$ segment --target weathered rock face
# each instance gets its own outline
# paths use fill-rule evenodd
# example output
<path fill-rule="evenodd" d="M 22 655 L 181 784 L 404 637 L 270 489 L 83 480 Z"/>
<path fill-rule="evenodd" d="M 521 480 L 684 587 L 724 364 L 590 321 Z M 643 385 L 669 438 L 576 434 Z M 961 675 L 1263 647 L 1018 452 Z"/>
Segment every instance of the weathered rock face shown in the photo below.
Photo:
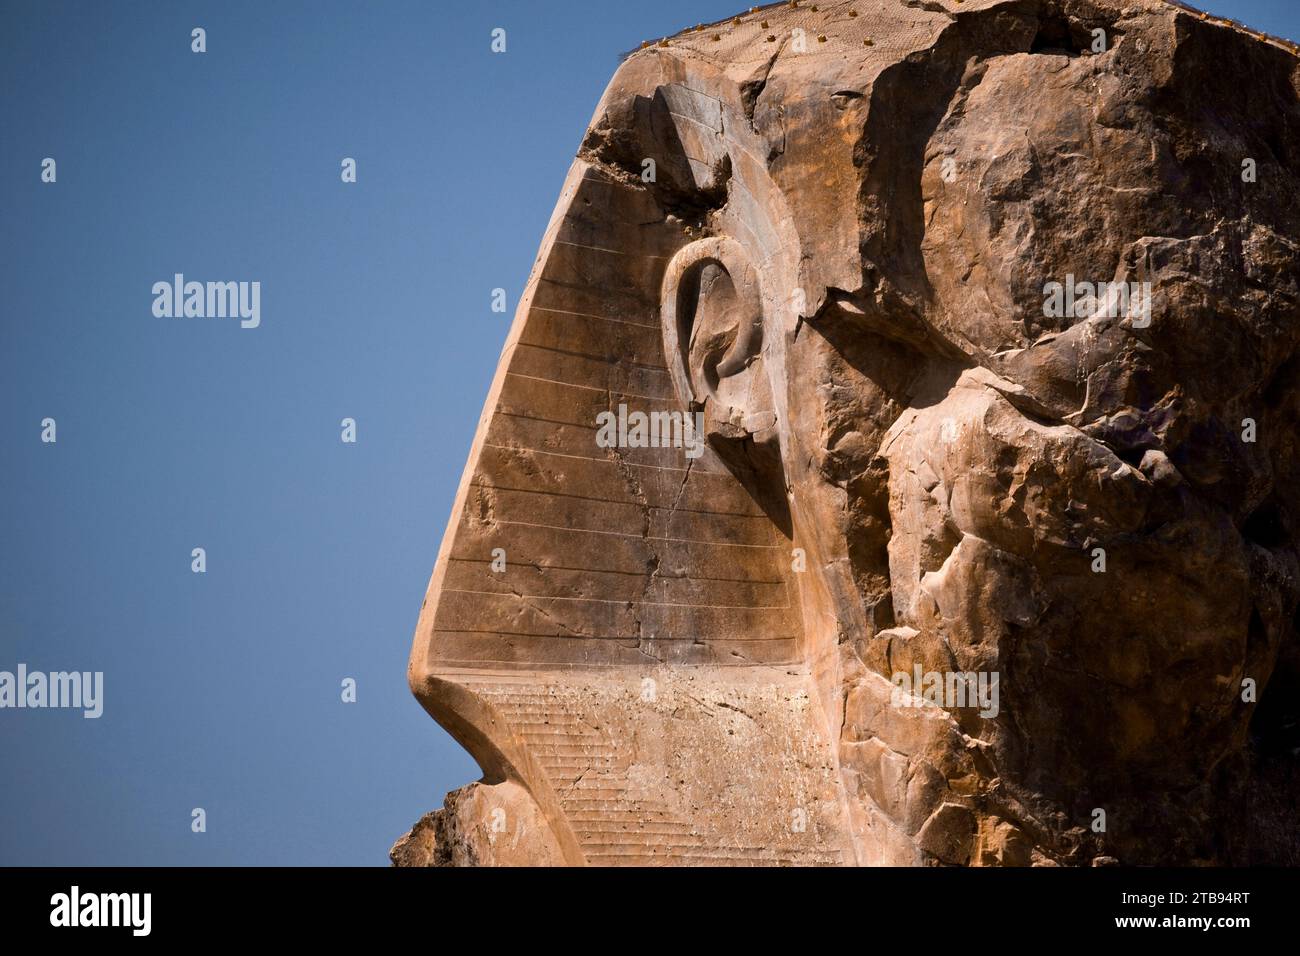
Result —
<path fill-rule="evenodd" d="M 1300 565 L 1295 544 L 1300 505 L 1300 65 L 1294 48 L 1161 0 L 855 0 L 769 7 L 648 46 L 627 58 L 600 103 L 562 193 L 500 363 L 416 633 L 409 678 L 419 700 L 481 763 L 485 780 L 454 795 L 393 849 L 397 863 L 824 863 L 1006 865 L 1297 862 Z M 638 443 L 635 413 L 659 413 L 660 438 L 689 411 L 708 440 Z M 607 442 L 621 408 L 631 430 Z"/>
<path fill-rule="evenodd" d="M 556 866 L 565 864 L 564 855 L 556 839 L 551 824 L 542 817 L 536 804 L 519 783 L 504 781 L 494 786 L 475 783 L 448 794 L 442 809 L 427 814 L 392 847 L 390 857 L 395 865 L 411 867 L 428 866 Z"/>

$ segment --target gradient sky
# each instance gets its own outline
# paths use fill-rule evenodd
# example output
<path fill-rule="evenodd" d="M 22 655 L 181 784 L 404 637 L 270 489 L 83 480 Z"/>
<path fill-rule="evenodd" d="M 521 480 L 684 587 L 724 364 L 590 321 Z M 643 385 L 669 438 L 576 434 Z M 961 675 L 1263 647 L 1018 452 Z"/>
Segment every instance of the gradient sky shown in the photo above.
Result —
<path fill-rule="evenodd" d="M 0 669 L 104 671 L 104 717 L 86 721 L 78 711 L 0 710 L 0 864 L 385 864 L 388 845 L 446 793 L 478 777 L 476 765 L 417 705 L 404 681 L 412 632 L 499 351 L 566 170 L 620 54 L 646 39 L 738 12 L 737 0 L 626 2 L 5 2 L 0 7 L 0 449 Z M 234 320 L 155 319 L 150 286 L 179 272 L 192 279 L 261 281 L 261 327 L 242 330 Z M 1292 0 L 1208 0 L 1208 9 L 1286 38 L 1300 39 L 1300 5 Z M 510 314 L 490 311 L 492 288 L 508 289 Z M 340 183 L 341 158 L 357 159 L 358 183 Z M 358 443 L 340 442 L 341 418 L 357 419 Z M 507 29 L 508 53 L 489 51 L 492 28 Z M 207 29 L 207 53 L 190 52 L 192 27 Z M 39 182 L 44 157 L 57 159 L 57 184 Z M 43 418 L 57 419 L 57 444 L 40 443 Z M 190 572 L 192 548 L 206 548 L 208 572 Z M 191 833 L 191 808 L 207 810 L 207 833 Z M 340 701 L 342 678 L 357 679 L 357 703 Z"/>

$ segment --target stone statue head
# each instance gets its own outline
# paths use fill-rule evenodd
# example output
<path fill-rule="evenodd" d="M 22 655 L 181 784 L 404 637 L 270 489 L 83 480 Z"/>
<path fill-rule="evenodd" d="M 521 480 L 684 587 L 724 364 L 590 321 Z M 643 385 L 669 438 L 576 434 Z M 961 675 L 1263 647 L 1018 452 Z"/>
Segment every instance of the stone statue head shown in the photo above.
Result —
<path fill-rule="evenodd" d="M 1294 48 L 1162 0 L 850 0 L 770 6 L 652 43 L 626 57 L 604 94 L 567 177 L 500 360 L 419 622 L 409 668 L 413 692 L 482 765 L 483 783 L 454 794 L 394 854 L 411 862 L 1055 864 L 1247 861 L 1274 856 L 1297 775 L 1285 738 L 1297 710 L 1297 386 L 1300 382 L 1300 77 Z"/>

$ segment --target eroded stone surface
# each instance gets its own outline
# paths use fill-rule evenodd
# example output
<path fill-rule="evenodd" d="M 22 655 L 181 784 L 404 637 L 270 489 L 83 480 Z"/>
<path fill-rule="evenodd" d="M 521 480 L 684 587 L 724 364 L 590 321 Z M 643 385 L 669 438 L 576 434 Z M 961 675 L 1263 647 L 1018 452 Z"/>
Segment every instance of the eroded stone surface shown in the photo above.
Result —
<path fill-rule="evenodd" d="M 418 699 L 481 763 L 485 782 L 457 792 L 393 848 L 397 864 L 728 864 L 1079 865 L 1296 861 L 1300 563 L 1295 548 L 1300 320 L 1300 73 L 1295 48 L 1162 0 L 856 0 L 768 7 L 652 44 L 628 57 L 605 92 L 568 177 L 502 355 L 416 633 L 409 676 Z M 620 409 L 701 415 L 708 449 L 601 447 L 597 416 Z M 1047 308 L 1047 283 L 1149 283 L 1150 297 L 1105 314 Z M 898 692 L 899 675 L 996 675 L 996 699 L 931 699 Z"/>

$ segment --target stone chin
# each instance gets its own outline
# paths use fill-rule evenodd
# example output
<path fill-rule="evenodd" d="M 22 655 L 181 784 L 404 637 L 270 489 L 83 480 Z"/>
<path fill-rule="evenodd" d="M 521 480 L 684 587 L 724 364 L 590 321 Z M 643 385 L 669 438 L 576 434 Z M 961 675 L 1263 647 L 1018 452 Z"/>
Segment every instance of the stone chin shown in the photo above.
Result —
<path fill-rule="evenodd" d="M 504 348 L 417 627 L 408 675 L 421 704 L 480 762 L 484 780 L 454 794 L 393 848 L 400 864 L 1053 864 L 1294 861 L 1294 758 L 1283 744 L 1298 708 L 1296 471 L 1300 118 L 1294 50 L 1163 2 L 980 0 L 919 6 L 863 0 L 762 10 L 634 52 L 610 81 L 567 178 Z M 702 457 L 672 446 L 599 448 L 594 422 L 619 408 L 701 416 L 708 442 Z M 1045 310 L 1044 285 L 1070 276 L 1151 288 L 1148 314 Z M 921 676 L 936 675 L 947 696 L 921 693 Z M 984 699 L 953 699 L 966 675 Z M 1256 158 L 1258 179 L 1242 180 L 1242 154 Z M 916 675 L 914 691 L 900 695 L 898 675 Z"/>

